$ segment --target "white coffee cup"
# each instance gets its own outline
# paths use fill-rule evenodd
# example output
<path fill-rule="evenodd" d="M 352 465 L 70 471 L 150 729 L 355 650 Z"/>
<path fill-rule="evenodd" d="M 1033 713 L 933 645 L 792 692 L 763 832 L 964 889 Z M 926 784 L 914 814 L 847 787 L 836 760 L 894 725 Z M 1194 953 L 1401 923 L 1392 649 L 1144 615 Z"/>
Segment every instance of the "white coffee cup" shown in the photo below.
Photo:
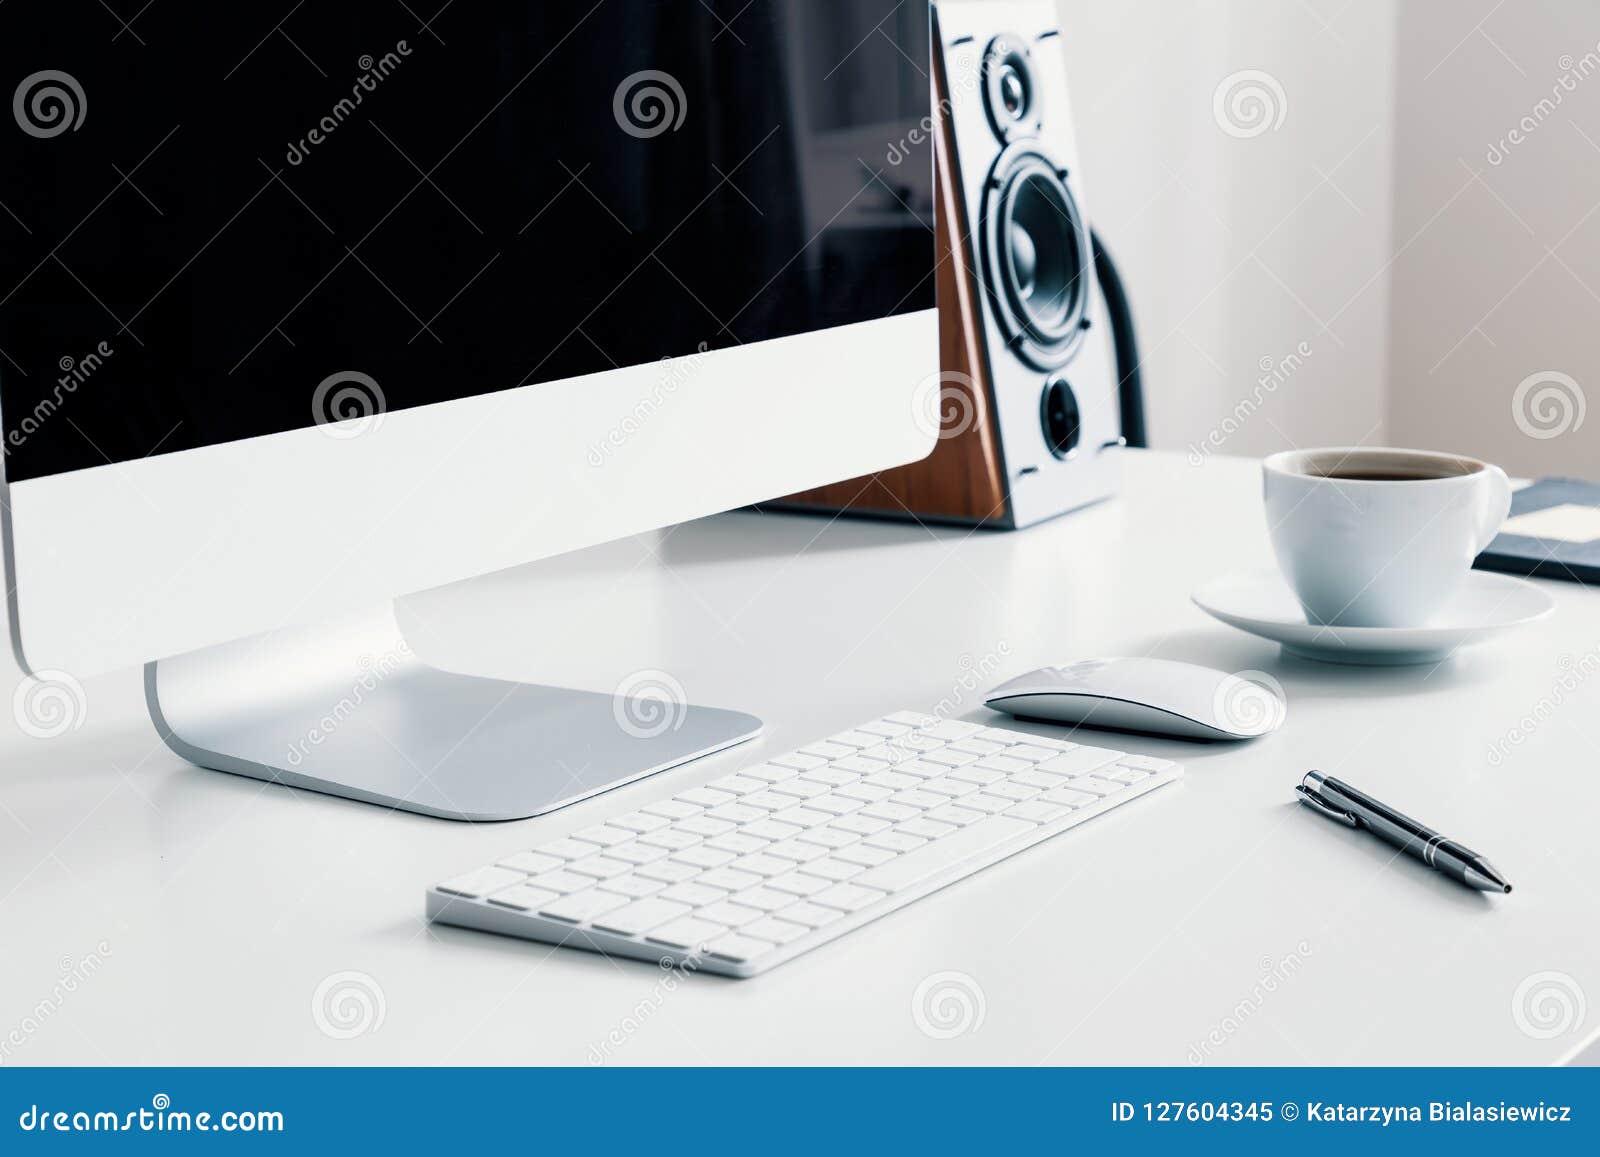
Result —
<path fill-rule="evenodd" d="M 1509 512 L 1512 491 L 1505 473 L 1498 467 L 1465 456 L 1408 449 L 1331 448 L 1282 452 L 1264 461 L 1264 495 L 1270 534 L 1278 564 L 1312 623 L 1357 627 L 1410 627 L 1426 625 L 1460 587 L 1477 555 L 1491 542 Z"/>

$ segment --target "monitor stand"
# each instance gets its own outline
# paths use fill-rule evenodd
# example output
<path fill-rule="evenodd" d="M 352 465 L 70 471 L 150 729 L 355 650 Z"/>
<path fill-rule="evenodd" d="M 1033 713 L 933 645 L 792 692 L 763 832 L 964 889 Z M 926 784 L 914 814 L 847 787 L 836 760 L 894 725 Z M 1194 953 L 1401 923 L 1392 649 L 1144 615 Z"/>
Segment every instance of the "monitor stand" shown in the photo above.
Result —
<path fill-rule="evenodd" d="M 390 605 L 362 621 L 282 630 L 146 664 L 145 685 L 149 712 L 160 735 L 177 754 L 199 766 L 456 821 L 500 821 L 534 816 L 752 738 L 761 732 L 761 720 L 740 712 L 686 704 L 672 677 L 650 671 L 628 683 L 643 694 L 624 696 L 512 682 L 447 672 L 425 664 L 411 652 Z"/>

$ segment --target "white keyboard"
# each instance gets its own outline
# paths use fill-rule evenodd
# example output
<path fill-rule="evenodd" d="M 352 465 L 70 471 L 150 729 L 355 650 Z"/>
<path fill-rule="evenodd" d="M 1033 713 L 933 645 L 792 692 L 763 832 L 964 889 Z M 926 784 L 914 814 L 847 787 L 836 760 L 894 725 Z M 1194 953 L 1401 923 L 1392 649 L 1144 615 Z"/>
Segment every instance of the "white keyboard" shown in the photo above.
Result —
<path fill-rule="evenodd" d="M 1035 844 L 1180 778 L 1183 769 L 1169 761 L 909 712 L 899 712 L 695 788 L 434 886 L 426 895 L 431 920 L 623 956 L 677 963 L 737 977 L 750 977 Z"/>

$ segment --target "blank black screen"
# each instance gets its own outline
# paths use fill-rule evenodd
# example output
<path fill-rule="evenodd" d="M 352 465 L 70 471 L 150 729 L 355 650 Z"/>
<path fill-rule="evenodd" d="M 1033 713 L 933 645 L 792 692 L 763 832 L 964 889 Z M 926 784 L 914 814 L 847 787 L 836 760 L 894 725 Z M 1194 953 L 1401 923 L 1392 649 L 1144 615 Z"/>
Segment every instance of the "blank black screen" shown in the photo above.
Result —
<path fill-rule="evenodd" d="M 15 481 L 306 426 L 331 416 L 313 407 L 329 377 L 353 370 L 377 385 L 388 411 L 929 308 L 934 304 L 927 3 L 902 0 L 460 0 L 456 3 L 343 0 L 336 4 L 11 0 L 0 7 L 0 80 L 14 102 L 0 129 L 0 407 L 5 423 L 6 476 Z"/>

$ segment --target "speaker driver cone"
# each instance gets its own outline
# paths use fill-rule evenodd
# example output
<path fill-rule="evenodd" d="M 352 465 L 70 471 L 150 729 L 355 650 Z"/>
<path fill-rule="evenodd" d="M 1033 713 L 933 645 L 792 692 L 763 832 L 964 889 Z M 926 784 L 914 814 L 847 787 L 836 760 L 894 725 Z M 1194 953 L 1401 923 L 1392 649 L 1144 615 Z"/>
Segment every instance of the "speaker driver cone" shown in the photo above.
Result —
<path fill-rule="evenodd" d="M 1055 368 L 1070 358 L 1081 340 L 1091 258 L 1086 230 L 1075 201 L 1054 165 L 1035 148 L 1021 148 L 1004 152 L 993 170 L 983 208 L 984 271 L 988 290 L 1009 346 L 1039 369 Z"/>

